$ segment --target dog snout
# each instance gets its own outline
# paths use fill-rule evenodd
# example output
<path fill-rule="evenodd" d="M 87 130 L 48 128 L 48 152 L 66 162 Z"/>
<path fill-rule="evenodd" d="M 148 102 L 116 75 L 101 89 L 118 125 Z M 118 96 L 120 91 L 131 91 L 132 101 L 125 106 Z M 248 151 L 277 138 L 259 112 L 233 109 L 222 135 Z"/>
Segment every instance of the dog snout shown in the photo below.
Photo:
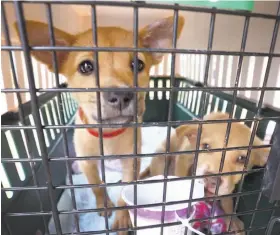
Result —
<path fill-rule="evenodd" d="M 106 103 L 112 107 L 123 110 L 124 109 L 130 104 L 134 97 L 134 96 L 133 92 L 118 92 L 112 91 L 114 92 L 107 92 L 103 93 L 103 97 Z"/>
<path fill-rule="evenodd" d="M 215 190 L 217 185 L 222 183 L 222 177 L 218 176 L 208 176 L 204 178 L 204 180 L 206 188 L 210 189 L 214 189 Z M 214 174 L 212 172 L 206 172 L 205 175 L 207 175 Z"/>

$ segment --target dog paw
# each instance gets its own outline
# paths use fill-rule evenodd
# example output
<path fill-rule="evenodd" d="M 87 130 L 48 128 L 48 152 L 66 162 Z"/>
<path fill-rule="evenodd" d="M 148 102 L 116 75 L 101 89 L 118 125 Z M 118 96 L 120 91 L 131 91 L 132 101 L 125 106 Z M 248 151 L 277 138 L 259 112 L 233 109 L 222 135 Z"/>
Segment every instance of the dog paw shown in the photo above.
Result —
<path fill-rule="evenodd" d="M 122 228 L 127 229 L 132 226 L 128 210 L 117 210 L 115 220 L 112 226 L 112 229 L 118 229 Z M 118 235 L 128 235 L 128 231 L 120 231 L 119 230 Z"/>
<path fill-rule="evenodd" d="M 230 231 L 237 231 L 244 230 L 244 224 L 241 220 L 236 217 L 234 217 L 233 219 L 232 217 L 232 222 L 231 226 Z M 243 231 L 244 232 L 236 232 L 233 234 L 238 235 L 243 235 L 247 234 Z"/>
<path fill-rule="evenodd" d="M 112 201 L 111 200 L 107 200 L 107 208 L 111 208 L 115 206 L 114 205 Z M 100 208 L 104 208 L 104 202 L 100 203 L 98 203 L 97 206 L 97 208 L 102 209 Z M 108 209 L 107 210 L 107 215 L 109 218 L 112 214 L 112 211 Z M 101 211 L 100 213 L 99 211 L 99 215 L 105 217 L 106 215 L 105 211 Z"/>

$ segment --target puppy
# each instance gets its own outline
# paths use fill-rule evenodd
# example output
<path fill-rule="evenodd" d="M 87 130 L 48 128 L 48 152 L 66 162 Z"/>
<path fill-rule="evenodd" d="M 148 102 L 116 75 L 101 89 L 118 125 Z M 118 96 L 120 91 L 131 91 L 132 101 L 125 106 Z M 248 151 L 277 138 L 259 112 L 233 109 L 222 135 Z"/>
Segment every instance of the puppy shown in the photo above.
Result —
<path fill-rule="evenodd" d="M 225 123 L 205 124 L 202 125 L 202 130 L 199 149 L 204 150 L 216 149 L 224 147 L 227 125 L 226 121 Z M 177 128 L 173 136 L 171 136 L 170 147 L 170 152 L 177 151 L 195 150 L 197 141 L 198 131 L 198 125 L 188 124 L 190 125 L 183 125 Z M 222 157 L 222 152 L 200 152 L 198 156 L 196 175 L 206 175 L 219 173 L 219 170 Z M 243 124 L 234 122 L 231 125 L 228 143 L 229 148 L 235 147 L 248 146 L 250 141 L 251 133 L 250 128 Z M 242 171 L 247 160 L 247 149 L 241 150 L 232 150 L 226 151 L 224 165 L 221 172 L 231 172 Z M 177 156 L 169 157 L 169 162 L 175 161 L 173 174 L 180 177 L 191 175 L 190 170 L 193 164 L 195 154 L 178 154 Z M 218 195 L 224 195 L 231 194 L 234 190 L 236 185 L 240 182 L 242 174 L 235 174 L 233 175 L 227 175 L 218 177 L 220 181 L 218 189 Z M 257 148 L 252 150 L 248 160 L 248 164 L 247 168 L 250 169 L 254 166 L 265 166 L 270 148 Z M 164 170 L 164 159 L 161 155 L 152 160 L 151 166 L 141 174 L 140 179 L 149 175 L 154 175 L 163 174 Z M 217 185 L 217 177 L 204 177 L 206 196 L 214 196 Z M 226 214 L 231 214 L 233 211 L 233 202 L 232 198 L 228 197 L 220 200 L 222 207 Z M 219 120 L 228 119 L 229 115 L 225 113 L 214 112 L 205 116 L 203 120 Z M 244 228 L 243 222 L 236 217 L 233 219 L 232 230 L 236 231 Z M 254 139 L 253 146 L 258 146 L 265 144 L 256 136 Z M 159 148 L 157 152 L 165 152 L 166 141 L 164 141 Z M 231 218 L 226 218 L 228 225 Z"/>
<path fill-rule="evenodd" d="M 96 82 L 94 60 L 94 51 L 76 51 L 58 50 L 56 53 L 59 73 L 66 76 L 69 88 L 96 88 Z M 110 124 L 114 123 L 123 124 L 133 121 L 135 98 L 138 105 L 137 115 L 140 122 L 145 109 L 145 92 L 140 92 L 136 95 L 132 92 L 118 91 L 100 92 L 101 120 L 103 124 Z M 99 64 L 99 82 L 101 88 L 129 88 L 133 87 L 134 61 L 132 52 L 98 52 Z M 144 27 L 139 33 L 138 42 L 138 47 L 143 48 L 171 48 L 172 44 L 173 26 L 173 17 L 162 19 Z M 104 155 L 110 155 L 133 154 L 134 150 L 133 143 L 134 135 L 133 128 L 103 128 L 103 147 Z M 79 105 L 79 110 L 76 116 L 76 124 L 92 124 L 101 123 L 98 119 L 97 96 L 96 92 L 76 92 L 71 93 Z M 98 27 L 97 34 L 98 46 L 103 47 L 134 47 L 133 32 L 117 27 Z M 78 157 L 102 155 L 102 151 L 99 147 L 99 134 L 98 129 L 75 129 L 74 138 L 74 144 L 76 153 Z M 55 46 L 86 46 L 90 47 L 94 46 L 92 29 L 75 35 L 54 28 L 55 42 Z M 162 53 L 146 53 L 138 52 L 138 87 L 147 88 L 149 84 L 149 72 L 151 67 L 161 62 L 163 55 Z M 27 21 L 26 26 L 28 41 L 31 46 L 50 46 L 50 39 L 48 25 L 39 22 Z M 80 167 L 90 184 L 102 184 L 98 170 L 98 162 L 93 160 L 79 161 Z M 133 166 L 133 159 L 129 158 L 121 160 L 123 174 L 122 181 L 126 182 L 130 182 L 134 180 Z M 127 228 L 130 224 L 129 215 L 127 210 L 119 210 L 116 214 L 116 218 L 113 225 L 113 229 L 120 228 Z M 52 51 L 32 51 L 32 55 L 38 60 L 45 64 L 52 71 L 54 71 L 52 55 Z M 97 208 L 104 208 L 104 200 L 106 197 L 106 191 L 101 187 L 93 187 L 93 192 L 96 196 Z M 141 154 L 141 131 L 138 127 L 137 134 L 137 152 Z M 184 18 L 179 17 L 178 22 L 178 37 L 180 36 L 184 23 Z M 118 206 L 125 206 L 125 202 L 120 198 L 118 201 Z M 113 204 L 109 198 L 107 202 L 108 207 L 113 207 Z M 19 28 L 15 24 L 17 33 L 19 34 Z M 138 167 L 141 163 L 138 159 Z M 139 166 L 136 173 L 139 174 Z M 123 232 L 119 234 L 125 234 L 128 232 Z M 99 214 L 104 215 L 104 211 Z M 109 215 L 112 213 L 108 211 Z"/>

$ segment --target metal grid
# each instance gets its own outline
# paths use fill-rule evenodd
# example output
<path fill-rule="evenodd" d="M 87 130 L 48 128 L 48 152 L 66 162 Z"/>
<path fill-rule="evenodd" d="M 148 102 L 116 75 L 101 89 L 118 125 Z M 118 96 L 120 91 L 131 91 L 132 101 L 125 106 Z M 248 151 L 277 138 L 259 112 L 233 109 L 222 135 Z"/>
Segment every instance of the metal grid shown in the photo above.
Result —
<path fill-rule="evenodd" d="M 138 184 L 164 182 L 164 190 L 162 203 L 138 206 L 135 192 L 134 196 L 134 202 L 137 206 L 127 206 L 110 208 L 111 211 L 162 206 L 163 213 L 166 207 L 164 206 L 188 202 L 190 207 L 191 203 L 202 199 L 192 199 L 194 180 L 204 176 L 194 176 L 199 152 L 212 152 L 219 151 L 223 152 L 219 173 L 207 176 L 216 176 L 242 174 L 241 187 L 244 182 L 244 177 L 246 173 L 263 171 L 264 169 L 247 170 L 248 158 L 245 164 L 244 171 L 222 173 L 226 151 L 237 149 L 247 149 L 249 157 L 251 150 L 257 148 L 269 147 L 272 145 L 260 146 L 252 146 L 259 121 L 264 120 L 273 120 L 278 121 L 280 117 L 262 117 L 261 113 L 265 91 L 278 91 L 280 87 L 267 87 L 267 83 L 270 69 L 273 58 L 280 57 L 280 54 L 274 52 L 279 27 L 280 15 L 280 3 L 276 15 L 254 13 L 184 6 L 176 4 L 172 5 L 157 4 L 140 2 L 113 2 L 105 1 L 95 2 L 91 4 L 87 1 L 37 1 L 14 1 L 17 20 L 20 30 L 21 46 L 12 46 L 10 40 L 5 11 L 5 3 L 10 1 L 3 0 L 1 4 L 2 22 L 4 26 L 6 45 L 0 48 L 9 53 L 15 87 L 2 89 L 2 93 L 15 93 L 18 99 L 20 120 L 23 126 L 7 125 L 2 125 L 2 131 L 11 130 L 21 130 L 25 131 L 35 129 L 38 135 L 42 158 L 15 159 L 1 158 L 3 164 L 14 164 L 18 162 L 30 163 L 35 186 L 2 188 L 2 191 L 14 191 L 35 190 L 38 194 L 38 200 L 41 201 L 39 190 L 48 190 L 51 207 L 51 211 L 44 211 L 41 205 L 40 212 L 6 213 L 3 217 L 34 216 L 43 216 L 46 233 L 48 233 L 47 223 L 44 219 L 46 215 L 53 215 L 57 234 L 62 235 L 59 214 L 75 214 L 77 230 L 76 234 L 99 234 L 127 230 L 123 229 L 113 230 L 109 228 L 107 214 L 107 203 L 104 199 L 104 209 L 92 209 L 76 210 L 74 188 L 110 187 L 115 186 L 133 185 L 136 192 Z M 136 94 L 142 91 L 170 91 L 168 122 L 146 123 L 137 123 L 137 102 L 135 102 L 134 122 L 127 124 L 98 124 L 76 125 L 64 122 L 61 92 L 97 92 L 98 120 L 101 121 L 100 92 L 112 91 L 112 88 L 99 88 L 98 54 L 101 51 L 134 52 L 134 64 L 138 63 L 137 52 L 154 52 L 171 53 L 171 88 L 139 88 L 137 82 L 138 72 L 134 68 L 134 81 L 133 88 L 119 88 L 118 91 L 132 91 Z M 184 177 L 177 179 L 167 179 L 167 156 L 175 153 L 170 151 L 170 135 L 172 125 L 190 124 L 188 121 L 172 121 L 172 105 L 174 93 L 180 91 L 188 91 L 194 88 L 187 88 L 175 87 L 175 57 L 177 53 L 196 54 L 203 54 L 207 55 L 203 86 L 196 87 L 196 91 L 202 91 L 202 105 L 200 111 L 200 118 L 204 115 L 206 108 L 205 96 L 207 91 L 233 91 L 233 108 L 237 98 L 237 92 L 242 90 L 261 91 L 261 95 L 259 100 L 254 118 L 233 119 L 233 109 L 231 110 L 229 119 L 223 120 L 202 121 L 198 120 L 191 121 L 192 124 L 199 124 L 199 128 L 197 140 L 197 150 L 174 152 L 178 154 L 195 153 L 194 167 L 192 176 Z M 104 159 L 123 159 L 127 158 L 134 158 L 134 181 L 130 182 L 78 185 L 74 185 L 71 176 L 69 176 L 70 185 L 54 185 L 50 170 L 50 162 L 61 161 L 66 163 L 68 174 L 70 170 L 70 160 L 102 160 L 102 181 L 106 182 L 104 166 Z M 55 4 L 72 4 L 91 5 L 93 41 L 96 46 L 88 47 L 63 47 L 55 45 L 51 7 Z M 134 9 L 133 25 L 134 29 L 134 48 L 110 48 L 98 47 L 96 31 L 98 26 L 96 16 L 96 8 L 99 5 L 130 7 Z M 174 9 L 173 17 L 174 27 L 172 49 L 137 48 L 138 30 L 138 8 L 169 9 Z M 97 88 L 84 89 L 80 88 L 62 88 L 59 84 L 56 51 L 94 51 L 95 73 Z M 179 11 L 203 12 L 211 14 L 207 50 L 176 49 L 177 37 L 178 15 Z M 216 14 L 235 15 L 244 17 L 244 24 L 242 40 L 240 51 L 212 51 Z M 28 43 L 23 8 L 23 4 L 44 3 L 46 9 L 51 45 L 43 47 L 37 46 L 31 47 Z M 66 134 L 66 130 L 77 128 L 98 128 L 101 137 L 99 139 L 100 155 L 96 156 L 74 158 L 69 156 Z M 238 68 L 234 87 L 207 87 L 211 55 L 232 55 L 239 56 Z M 134 127 L 134 153 L 127 155 L 104 155 L 103 146 L 102 127 L 121 127 L 119 126 Z M 270 49 L 268 53 L 250 52 L 245 52 L 248 31 L 251 18 L 259 18 L 275 20 Z M 141 154 L 137 153 L 137 131 L 138 126 L 168 126 L 166 152 L 162 153 Z M 244 214 L 253 214 L 250 225 L 246 231 L 250 234 L 252 230 L 265 229 L 267 227 L 253 227 L 255 212 L 274 210 L 280 206 L 276 203 L 270 208 L 260 209 L 258 206 L 262 193 L 261 189 L 251 192 L 238 192 L 223 196 L 207 197 L 215 201 L 228 196 L 237 197 L 233 213 L 227 216 L 231 217 Z M 35 85 L 31 57 L 31 50 L 40 51 L 53 51 L 53 63 L 56 81 L 56 88 L 37 89 Z M 262 87 L 239 87 L 239 80 L 244 56 L 269 56 Z M 198 151 L 202 129 L 202 124 L 209 123 L 220 123 L 227 122 L 227 134 L 225 138 L 226 144 L 225 148 Z M 165 159 L 164 180 L 141 181 L 137 179 L 137 158 L 151 157 L 156 155 L 162 155 Z M 43 126 L 40 117 L 37 92 L 56 93 L 59 102 L 60 124 Z M 232 122 L 253 121 L 253 128 L 249 146 L 234 148 L 227 147 Z M 79 232 L 78 213 L 105 211 L 106 216 L 105 222 L 106 230 L 90 232 Z M 174 202 L 166 202 L 166 188 L 167 182 L 192 178 L 192 186 L 189 200 Z M 49 158 L 45 143 L 43 129 L 60 129 L 66 158 Z M 23 51 L 28 77 L 29 89 L 19 87 L 11 51 Z M 70 189 L 74 211 L 58 211 L 56 206 L 55 193 L 56 189 Z M 29 92 L 31 96 L 31 107 L 35 122 L 35 126 L 25 125 L 20 94 L 21 92 Z M 257 192 L 259 196 L 255 209 L 241 213 L 236 213 L 239 197 Z M 47 186 L 38 186 L 34 166 L 35 162 L 42 162 L 47 178 Z M 179 224 L 179 222 L 171 223 L 164 223 L 164 213 L 161 219 L 161 224 L 150 226 L 129 228 L 129 232 L 148 228 L 161 227 L 161 235 L 164 227 Z M 221 216 L 213 216 L 213 210 L 210 220 Z M 6 224 L 8 231 L 10 225 Z M 133 223 L 137 222 L 135 217 Z M 216 196 L 218 190 L 216 186 Z"/>

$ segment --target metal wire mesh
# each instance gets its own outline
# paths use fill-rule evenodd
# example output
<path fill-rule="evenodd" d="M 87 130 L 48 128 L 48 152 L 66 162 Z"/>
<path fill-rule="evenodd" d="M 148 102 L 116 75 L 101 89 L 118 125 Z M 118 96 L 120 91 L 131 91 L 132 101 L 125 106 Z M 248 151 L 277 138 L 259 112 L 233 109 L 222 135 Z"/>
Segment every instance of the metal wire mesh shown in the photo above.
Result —
<path fill-rule="evenodd" d="M 17 95 L 19 106 L 18 111 L 21 125 L 10 124 L 7 120 L 2 118 L 2 132 L 23 130 L 24 132 L 36 130 L 40 144 L 41 157 L 36 157 L 30 152 L 30 158 L 13 159 L 8 156 L 2 156 L 1 162 L 6 165 L 19 163 L 28 163 L 32 172 L 34 186 L 26 186 L 2 188 L 2 192 L 20 192 L 32 190 L 36 191 L 40 206 L 40 212 L 5 212 L 4 217 L 43 216 L 45 233 L 49 234 L 47 223 L 45 215 L 53 215 L 57 235 L 63 235 L 59 215 L 74 214 L 77 232 L 70 234 L 99 234 L 127 230 L 123 229 L 112 230 L 109 226 L 107 212 L 108 208 L 107 201 L 104 199 L 104 208 L 98 209 L 77 209 L 74 189 L 83 188 L 103 188 L 130 185 L 134 185 L 134 206 L 123 206 L 109 209 L 113 211 L 131 209 L 146 208 L 157 206 L 162 206 L 161 224 L 149 226 L 137 226 L 136 212 L 134 219 L 135 226 L 128 231 L 134 231 L 161 226 L 161 235 L 164 231 L 164 227 L 180 224 L 179 222 L 169 223 L 164 222 L 165 206 L 188 202 L 190 207 L 192 202 L 202 200 L 193 198 L 194 180 L 205 176 L 195 176 L 198 154 L 204 152 L 223 152 L 219 173 L 207 176 L 220 176 L 242 174 L 241 189 L 244 182 L 245 173 L 264 172 L 264 168 L 256 169 L 247 169 L 250 154 L 252 150 L 271 146 L 270 144 L 262 146 L 252 146 L 257 131 L 258 123 L 263 120 L 272 120 L 279 121 L 279 116 L 271 117 L 265 117 L 261 115 L 262 111 L 264 95 L 266 91 L 279 91 L 280 87 L 268 87 L 267 82 L 273 58 L 280 57 L 279 53 L 274 52 L 279 29 L 280 13 L 280 3 L 276 15 L 183 6 L 177 4 L 169 5 L 139 2 L 117 2 L 101 1 L 89 3 L 88 1 L 14 1 L 17 21 L 20 31 L 21 46 L 11 45 L 5 11 L 5 4 L 10 1 L 1 1 L 2 21 L 6 43 L 1 49 L 9 52 L 12 72 L 15 86 L 11 88 L 5 88 L 1 90 L 4 94 L 13 93 Z M 137 118 L 137 103 L 135 98 L 133 122 L 125 124 L 102 124 L 100 97 L 100 92 L 113 91 L 117 88 L 108 88 L 100 87 L 98 63 L 98 52 L 106 52 L 133 52 L 134 65 L 133 88 L 118 88 L 118 91 L 133 91 L 137 97 L 137 92 L 162 91 L 169 91 L 170 95 L 167 122 L 157 122 L 147 123 L 139 122 Z M 203 83 L 203 87 L 195 87 L 195 91 L 202 91 L 202 102 L 199 114 L 200 119 L 205 115 L 207 106 L 206 99 L 206 92 L 221 91 L 233 91 L 232 108 L 229 114 L 229 118 L 225 120 L 208 120 L 176 121 L 172 119 L 174 96 L 178 91 L 192 91 L 194 87 L 175 87 L 175 57 L 177 53 L 184 54 L 202 54 L 207 56 Z M 93 41 L 95 45 L 88 47 L 80 47 L 56 46 L 53 27 L 52 8 L 56 4 L 73 4 L 90 5 L 91 7 Z M 134 14 L 133 23 L 133 48 L 108 48 L 98 46 L 97 33 L 98 22 L 96 17 L 97 7 L 102 5 L 128 7 L 133 9 Z M 172 49 L 138 48 L 138 27 L 139 21 L 138 12 L 139 8 L 164 9 L 170 9 L 174 11 L 173 20 L 173 29 Z M 59 82 L 57 56 L 58 51 L 94 51 L 96 88 L 73 88 L 61 87 Z M 177 40 L 178 17 L 179 11 L 201 12 L 210 14 L 210 20 L 208 40 L 207 50 L 200 50 L 180 49 L 176 48 Z M 139 52 L 146 52 L 171 53 L 171 74 L 170 78 L 171 84 L 170 88 L 142 88 L 138 86 L 137 56 Z M 97 109 L 99 124 L 74 125 L 72 120 L 65 124 L 62 95 L 65 92 L 97 92 Z M 218 14 L 240 16 L 244 18 L 244 23 L 241 46 L 239 51 L 216 51 L 212 49 L 213 44 L 216 18 Z M 46 8 L 49 31 L 51 42 L 49 46 L 30 46 L 27 36 L 23 5 L 32 3 L 44 3 Z M 248 192 L 239 191 L 225 196 L 217 196 L 218 186 L 214 197 L 207 198 L 216 201 L 226 197 L 236 197 L 233 213 L 225 215 L 231 217 L 247 214 L 253 214 L 249 227 L 244 230 L 249 233 L 255 230 L 266 230 L 267 226 L 254 226 L 254 218 L 256 213 L 266 211 L 274 211 L 280 206 L 276 203 L 269 208 L 259 208 L 259 204 L 262 194 L 262 189 Z M 210 62 L 213 55 L 232 55 L 239 56 L 238 65 L 234 87 L 208 87 L 208 82 Z M 100 155 L 84 157 L 70 157 L 66 131 L 79 128 L 98 128 Z M 103 146 L 102 127 L 134 127 L 134 143 L 133 154 L 115 155 L 104 155 Z M 275 21 L 270 49 L 267 53 L 245 51 L 247 36 L 251 18 L 269 19 Z M 149 126 L 168 126 L 167 133 L 166 151 L 161 153 L 142 154 L 138 152 L 137 143 L 137 127 L 147 127 Z M 56 88 L 35 88 L 34 73 L 31 60 L 31 51 L 52 52 L 52 57 L 55 74 Z M 263 83 L 261 87 L 240 87 L 240 76 L 244 56 L 267 56 L 268 60 Z M 102 184 L 73 185 L 70 162 L 74 160 L 80 161 L 87 160 L 101 160 Z M 196 150 L 175 152 L 170 152 L 170 143 L 171 127 L 182 124 L 199 125 Z M 134 159 L 134 181 L 130 182 L 106 183 L 104 160 L 109 159 L 127 159 L 128 157 Z M 225 147 L 208 150 L 199 150 L 202 128 L 202 124 L 213 123 L 224 123 L 227 122 L 227 133 L 225 139 Z M 156 156 L 163 156 L 165 160 L 164 180 L 150 180 L 142 181 L 137 179 L 137 159 Z M 236 103 L 238 91 L 243 90 L 260 91 L 261 93 L 254 117 L 233 119 L 234 107 Z M 178 154 L 194 153 L 195 157 L 192 175 L 175 179 L 167 179 L 168 171 L 167 156 Z M 137 184 L 164 182 L 164 189 L 161 203 L 145 205 L 137 205 Z M 39 109 L 43 102 L 38 93 L 50 94 L 57 97 L 59 106 L 59 113 L 60 119 L 58 125 L 43 125 L 40 116 Z M 234 122 L 253 122 L 253 126 L 249 146 L 233 147 L 227 147 L 231 126 Z M 192 185 L 189 200 L 173 202 L 166 202 L 167 182 L 185 179 L 192 179 Z M 78 215 L 82 213 L 100 212 L 105 211 L 105 221 L 106 229 L 101 231 L 81 232 L 79 228 Z M 243 171 L 227 172 L 222 172 L 225 160 L 226 151 L 237 150 L 247 150 L 247 159 Z M 62 140 L 65 155 L 55 158 L 50 158 L 45 139 L 44 130 L 52 130 L 52 129 L 61 131 L 58 142 Z M 25 59 L 29 88 L 21 88 L 18 84 L 12 56 L 12 51 L 22 51 Z M 55 185 L 50 168 L 52 162 L 61 162 L 66 164 L 70 185 Z M 71 189 L 72 211 L 58 211 L 57 207 L 56 190 L 64 190 Z M 241 196 L 255 194 L 259 195 L 255 208 L 245 212 L 237 212 L 238 203 Z M 34 119 L 35 125 L 26 124 L 24 116 L 25 112 L 20 96 L 21 93 L 30 93 L 31 99 L 29 106 Z M 40 163 L 44 166 L 47 182 L 46 186 L 39 186 L 36 178 L 35 163 Z M 42 205 L 41 192 L 47 190 L 52 210 L 46 211 Z M 220 218 L 212 212 L 210 219 Z M 5 225 L 9 227 L 7 219 Z"/>

